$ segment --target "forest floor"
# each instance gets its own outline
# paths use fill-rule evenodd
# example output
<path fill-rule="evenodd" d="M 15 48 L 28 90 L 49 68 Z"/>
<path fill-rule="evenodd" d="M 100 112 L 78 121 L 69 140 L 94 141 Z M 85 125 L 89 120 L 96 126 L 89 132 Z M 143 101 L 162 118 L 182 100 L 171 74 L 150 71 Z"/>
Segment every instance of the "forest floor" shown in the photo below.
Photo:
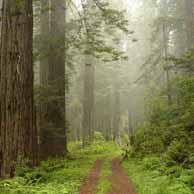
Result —
<path fill-rule="evenodd" d="M 111 175 L 107 177 L 108 180 L 106 181 L 110 181 L 110 183 L 106 189 L 106 186 L 105 186 L 103 191 L 101 192 L 108 194 L 136 194 L 134 187 L 132 183 L 129 179 L 125 171 L 121 165 L 122 160 L 118 158 L 114 158 L 111 163 Z M 92 194 L 101 193 L 100 189 L 100 185 L 99 187 L 98 184 L 100 181 L 101 183 L 104 181 L 103 178 L 100 180 L 100 176 L 102 169 L 102 165 L 103 167 L 104 160 L 97 160 L 95 163 L 95 164 L 91 171 L 85 180 L 83 185 L 81 187 L 79 194 Z M 101 185 L 101 188 L 103 188 L 103 185 Z M 106 191 L 107 189 L 107 193 Z"/>
<path fill-rule="evenodd" d="M 70 145 L 71 154 L 65 159 L 63 158 L 59 159 L 51 159 L 47 161 L 43 161 L 39 167 L 35 169 L 31 169 L 27 167 L 23 166 L 18 167 L 16 176 L 14 179 L 6 180 L 0 180 L 0 194 L 137 194 L 194 194 L 194 181 L 193 176 L 194 172 L 182 169 L 166 169 L 160 161 L 158 156 L 150 157 L 144 159 L 140 158 L 132 158 L 122 161 L 121 160 L 122 151 L 120 147 L 111 142 L 97 142 L 86 148 L 82 149 L 80 143 Z M 180 172 L 179 175 L 173 174 L 175 170 Z"/>
<path fill-rule="evenodd" d="M 112 184 L 112 188 L 110 192 L 107 193 L 110 194 L 136 194 L 136 192 L 134 187 L 132 183 L 129 179 L 127 175 L 127 174 L 123 168 L 121 164 L 122 161 L 118 158 L 114 158 L 112 162 L 112 174 L 110 178 Z"/>
<path fill-rule="evenodd" d="M 103 164 L 103 160 L 97 160 L 94 165 L 94 166 L 89 174 L 85 180 L 83 185 L 81 186 L 80 191 L 79 193 L 82 194 L 95 194 L 95 193 L 97 186 L 98 180 L 99 182 L 100 175 L 102 168 Z"/>

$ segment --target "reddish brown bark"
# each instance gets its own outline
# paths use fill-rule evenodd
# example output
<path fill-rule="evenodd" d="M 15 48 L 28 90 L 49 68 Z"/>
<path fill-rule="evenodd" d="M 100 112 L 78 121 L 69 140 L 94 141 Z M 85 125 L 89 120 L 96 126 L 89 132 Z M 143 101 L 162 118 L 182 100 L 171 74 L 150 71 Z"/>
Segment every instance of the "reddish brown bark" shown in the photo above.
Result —
<path fill-rule="evenodd" d="M 33 165 L 35 163 L 34 156 L 34 151 L 36 148 L 36 133 L 35 118 L 33 104 L 33 74 L 32 51 L 32 33 L 33 25 L 32 4 L 32 0 L 23 0 L 18 4 L 15 0 L 5 1 L 3 3 L 2 32 L 1 34 L 0 57 L 0 89 L 1 93 L 0 98 L 0 145 L 1 161 L 0 168 L 2 177 L 9 177 L 13 175 L 17 163 L 21 163 L 24 160 Z"/>

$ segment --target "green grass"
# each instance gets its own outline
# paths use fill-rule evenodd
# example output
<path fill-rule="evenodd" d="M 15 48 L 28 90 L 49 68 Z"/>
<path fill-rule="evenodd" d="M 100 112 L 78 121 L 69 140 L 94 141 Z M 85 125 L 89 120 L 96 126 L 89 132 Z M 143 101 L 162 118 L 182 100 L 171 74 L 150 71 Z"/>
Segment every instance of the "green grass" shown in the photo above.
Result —
<path fill-rule="evenodd" d="M 22 168 L 18 168 L 17 172 L 17 176 L 13 179 L 9 180 L 4 180 L 0 181 L 0 194 L 77 194 L 79 190 L 80 186 L 83 182 L 83 180 L 87 175 L 92 167 L 96 159 L 107 157 L 120 153 L 120 149 L 112 142 L 100 142 L 98 141 L 83 150 L 80 143 L 72 143 L 69 145 L 71 153 L 67 159 L 52 159 L 42 162 L 40 166 L 35 169 L 30 169 L 26 167 Z"/>
<path fill-rule="evenodd" d="M 3 194 L 66 194 L 64 193 L 73 194 L 77 194 L 79 187 L 83 180 L 83 179 L 89 171 L 93 164 L 95 158 L 90 158 L 92 159 L 86 161 L 84 157 L 80 157 L 76 159 L 56 160 L 49 160 L 42 163 L 40 167 L 34 170 L 30 170 L 20 177 L 19 176 L 12 180 L 5 180 L 0 183 L 0 193 Z M 60 166 L 56 168 L 56 169 L 52 166 Z"/>
<path fill-rule="evenodd" d="M 139 194 L 193 194 L 194 188 L 194 171 L 182 169 L 178 167 L 174 167 L 171 169 L 164 167 L 159 158 L 155 157 L 150 157 L 152 158 L 146 158 L 143 160 L 138 159 L 134 159 L 132 158 L 128 160 L 123 162 L 123 165 L 126 170 L 136 186 L 138 193 Z"/>

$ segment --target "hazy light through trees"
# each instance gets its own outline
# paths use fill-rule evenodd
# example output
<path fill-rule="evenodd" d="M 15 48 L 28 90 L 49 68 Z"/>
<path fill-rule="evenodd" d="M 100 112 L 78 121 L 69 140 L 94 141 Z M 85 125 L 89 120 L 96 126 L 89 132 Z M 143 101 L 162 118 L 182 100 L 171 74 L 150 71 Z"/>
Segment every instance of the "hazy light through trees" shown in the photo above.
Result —
<path fill-rule="evenodd" d="M 144 169 L 148 170 L 149 177 L 153 177 L 152 173 L 156 171 L 157 181 L 164 176 L 164 184 L 160 182 L 156 185 L 167 185 L 172 180 L 172 188 L 182 188 L 187 185 L 189 192 L 193 182 L 189 174 L 185 181 L 184 172 L 193 168 L 194 162 L 193 152 L 194 148 L 194 0 L 188 0 L 25 0 L 0 0 L 0 178 L 9 178 L 16 175 L 24 178 L 24 182 L 33 186 L 48 180 L 46 175 L 64 168 L 71 163 L 70 173 L 63 172 L 67 175 L 74 174 L 71 170 L 83 158 L 83 162 L 87 167 L 85 171 L 90 171 L 89 159 L 96 160 L 98 153 L 105 156 L 103 160 L 110 157 L 105 152 L 115 157 L 114 153 L 116 145 L 122 153 L 127 166 L 131 168 L 131 161 L 135 167 L 139 165 L 143 167 L 141 172 L 137 171 L 139 177 L 143 177 Z M 45 168 L 39 167 L 44 173 L 37 174 L 29 167 L 35 167 L 42 160 L 46 160 Z M 165 188 L 157 188 L 155 193 L 150 190 L 144 194 L 168 193 L 176 194 L 184 192 L 172 192 Z M 71 188 L 58 193 L 77 193 L 81 182 L 76 187 L 76 192 Z M 112 165 L 114 171 L 115 163 L 120 170 L 120 161 L 114 159 Z M 0 179 L 0 189 L 6 185 Z M 152 181 L 152 178 L 141 183 Z M 123 191 L 113 193 L 129 193 Z"/>

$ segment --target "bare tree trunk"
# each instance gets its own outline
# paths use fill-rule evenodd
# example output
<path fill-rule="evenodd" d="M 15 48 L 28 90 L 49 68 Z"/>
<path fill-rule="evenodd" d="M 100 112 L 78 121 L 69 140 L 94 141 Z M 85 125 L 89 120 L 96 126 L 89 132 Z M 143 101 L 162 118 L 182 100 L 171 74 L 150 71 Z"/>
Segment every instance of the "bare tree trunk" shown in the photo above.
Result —
<path fill-rule="evenodd" d="M 3 1 L 2 23 L 2 27 L 0 51 L 0 89 L 1 93 L 0 98 L 0 149 L 0 167 L 2 177 L 13 177 L 15 169 L 17 163 L 20 163 L 25 161 L 32 165 L 36 164 L 33 151 L 36 146 L 36 139 L 35 112 L 33 106 L 33 73 L 32 50 L 32 35 L 33 23 L 32 4 L 32 0 L 22 0 L 18 5 L 18 1 L 11 0 L 9 1 Z"/>
<path fill-rule="evenodd" d="M 111 140 L 111 104 L 112 106 L 111 101 L 111 95 L 110 90 L 106 98 L 104 106 L 105 112 L 105 131 L 106 129 L 105 133 L 105 137 L 107 141 Z"/>
<path fill-rule="evenodd" d="M 133 127 L 133 123 L 132 112 L 131 111 L 133 110 L 128 109 L 128 132 L 129 140 L 134 131 Z"/>
<path fill-rule="evenodd" d="M 120 93 L 117 82 L 114 87 L 115 87 L 114 90 L 114 94 L 115 98 L 114 103 L 114 107 L 113 122 L 113 140 L 119 143 L 120 134 L 119 130 L 120 124 Z"/>
<path fill-rule="evenodd" d="M 49 11 L 50 5 L 49 0 L 41 0 L 40 3 L 41 8 L 40 23 L 40 44 L 39 53 L 43 53 L 40 58 L 40 85 L 43 91 L 41 92 L 42 102 L 40 99 L 39 114 L 39 128 L 40 140 L 39 145 L 40 157 L 45 157 L 42 155 L 47 155 L 46 153 L 45 142 L 47 141 L 48 125 L 49 122 L 47 117 L 48 113 L 48 105 L 46 101 L 48 100 L 45 100 L 49 97 L 47 92 L 44 91 L 45 88 L 47 90 L 49 86 L 48 81 L 49 66 L 48 63 L 49 48 L 50 30 L 49 24 L 50 22 L 50 16 Z"/>
<path fill-rule="evenodd" d="M 95 67 L 93 63 L 92 56 L 90 55 L 86 55 L 85 57 L 84 74 L 84 84 L 83 111 L 83 124 L 82 122 L 83 130 L 83 146 L 84 146 L 91 143 L 93 137 L 93 133 L 92 126 L 93 128 L 94 104 L 94 97 L 95 71 Z M 85 14 L 89 13 L 91 8 L 92 8 L 93 2 L 92 0 L 87 0 L 85 5 L 84 0 L 81 0 L 83 9 Z M 90 33 L 88 27 L 88 23 L 86 19 L 84 18 L 87 33 L 86 36 L 86 40 L 88 43 L 88 47 L 85 49 L 90 52 L 90 45 L 91 44 L 89 38 Z"/>
<path fill-rule="evenodd" d="M 88 60 L 85 65 L 84 84 L 84 89 L 83 108 L 83 144 L 84 146 L 91 143 L 93 134 L 92 130 L 93 124 L 93 119 L 94 109 L 93 111 L 94 105 L 94 76 L 95 70 L 94 66 L 89 59 L 91 57 L 87 57 L 86 60 Z"/>
<path fill-rule="evenodd" d="M 170 71 L 168 61 L 168 50 L 169 44 L 168 46 L 169 40 L 169 35 L 167 23 L 164 19 L 162 26 L 163 43 L 164 44 L 163 48 L 164 56 L 166 62 L 165 63 L 164 70 L 166 74 L 167 93 L 168 102 L 168 106 L 170 107 L 172 103 L 171 87 L 170 80 Z M 165 17 L 167 17 L 168 11 L 168 7 L 167 2 L 168 1 L 164 0 L 162 4 L 162 13 L 163 13 Z"/>
<path fill-rule="evenodd" d="M 50 35 L 51 41 L 49 51 L 49 59 L 48 64 L 49 62 L 48 82 L 52 89 L 51 96 L 50 94 L 51 102 L 49 99 L 48 108 L 48 122 L 50 122 L 50 135 L 47 140 L 48 142 L 49 153 L 53 155 L 62 155 L 66 154 L 67 150 L 66 134 L 65 109 L 65 21 L 66 11 L 65 4 L 64 0 L 51 0 L 51 14 Z"/>
<path fill-rule="evenodd" d="M 2 15 L 2 12 L 3 0 L 0 0 L 0 17 L 1 19 Z M 0 18 L 0 37 L 1 37 L 1 29 L 2 21 Z"/>
<path fill-rule="evenodd" d="M 185 26 L 187 38 L 187 45 L 189 49 L 192 48 L 192 47 L 194 43 L 194 22 L 193 20 L 194 16 L 193 7 L 194 9 L 193 0 L 184 0 L 185 8 L 185 20 L 186 28 Z"/>
<path fill-rule="evenodd" d="M 49 49 L 48 44 L 50 36 L 49 30 L 49 21 L 50 23 L 49 16 L 49 0 L 41 0 L 41 7 L 40 24 L 40 33 L 41 37 L 40 42 L 41 40 L 40 52 L 44 53 L 41 55 L 40 64 L 40 82 L 41 86 L 46 87 L 48 87 L 48 53 Z"/>
<path fill-rule="evenodd" d="M 41 8 L 42 12 L 41 17 L 41 49 L 44 54 L 41 59 L 40 66 L 40 78 L 41 86 L 46 89 L 47 92 L 43 93 L 43 98 L 47 101 L 40 105 L 40 138 L 41 139 L 40 146 L 41 157 L 44 158 L 52 157 L 61 156 L 65 155 L 67 151 L 66 132 L 65 111 L 65 54 L 65 31 L 66 15 L 65 0 L 41 0 Z"/>
<path fill-rule="evenodd" d="M 187 48 L 186 43 L 186 36 L 184 27 L 184 23 L 180 24 L 182 25 L 178 25 L 176 30 L 175 37 L 174 46 L 175 44 L 175 54 L 177 57 L 181 57 L 183 55 Z M 184 10 L 185 12 L 184 6 L 185 2 L 182 0 L 177 0 L 176 5 L 176 17 L 178 14 L 178 20 L 182 20 L 184 15 Z"/>
<path fill-rule="evenodd" d="M 48 88 L 48 55 L 49 47 L 48 49 L 49 33 L 49 1 L 47 0 L 41 0 L 41 6 L 40 25 L 40 38 L 41 36 L 40 42 L 41 40 L 39 52 L 43 53 L 43 54 L 40 59 L 40 84 L 41 88 Z M 47 103 L 40 101 L 39 112 L 39 132 L 40 136 L 39 149 L 41 156 L 42 154 L 42 150 L 44 150 L 43 147 L 42 142 L 44 142 L 44 138 L 45 133 L 47 133 L 46 129 L 47 129 L 48 122 L 46 118 L 47 113 L 48 109 L 47 107 Z M 43 95 L 44 91 L 43 90 L 42 94 L 44 101 L 47 97 L 48 98 L 47 94 Z"/>

